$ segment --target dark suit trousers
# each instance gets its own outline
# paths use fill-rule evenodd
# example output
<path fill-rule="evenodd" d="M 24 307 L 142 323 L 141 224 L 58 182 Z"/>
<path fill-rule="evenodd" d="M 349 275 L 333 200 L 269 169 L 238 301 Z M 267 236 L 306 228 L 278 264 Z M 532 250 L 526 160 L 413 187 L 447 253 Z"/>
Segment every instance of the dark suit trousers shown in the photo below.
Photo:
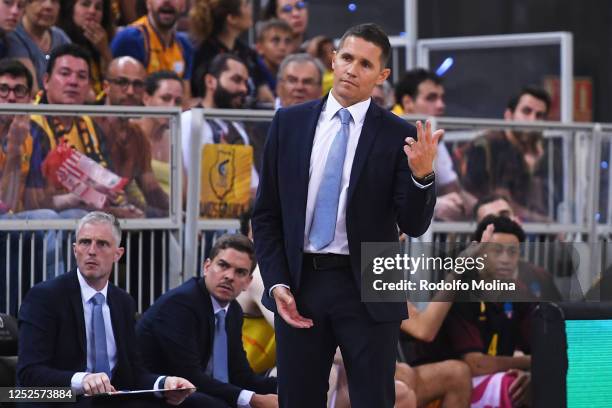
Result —
<path fill-rule="evenodd" d="M 321 270 L 314 270 L 310 256 L 305 256 L 300 291 L 295 295 L 298 310 L 302 315 L 315 321 L 311 329 L 296 329 L 286 324 L 279 315 L 275 315 L 279 393 L 280 406 L 286 408 L 322 408 L 326 406 L 329 375 L 336 347 L 340 346 L 348 377 L 350 399 L 352 408 L 378 408 L 393 407 L 395 399 L 394 380 L 396 350 L 398 339 L 400 321 L 389 323 L 379 323 L 372 320 L 360 299 L 360 295 L 353 278 L 351 270 L 347 267 Z"/>

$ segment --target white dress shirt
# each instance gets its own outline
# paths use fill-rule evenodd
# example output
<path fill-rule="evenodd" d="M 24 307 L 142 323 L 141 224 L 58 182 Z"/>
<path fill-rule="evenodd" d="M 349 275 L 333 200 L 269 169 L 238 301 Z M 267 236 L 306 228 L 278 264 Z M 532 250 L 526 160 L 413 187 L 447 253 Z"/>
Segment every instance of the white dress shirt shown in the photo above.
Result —
<path fill-rule="evenodd" d="M 87 283 L 77 268 L 77 275 L 80 287 L 82 304 L 83 306 L 86 335 L 87 365 L 87 372 L 78 372 L 73 375 L 71 379 L 71 388 L 77 394 L 81 394 L 84 392 L 82 384 L 84 376 L 93 372 L 95 357 L 95 351 L 93 347 L 93 305 L 91 300 L 98 292 L 104 295 L 105 301 L 102 307 L 106 338 L 107 353 L 109 360 L 110 369 L 113 370 L 117 362 L 117 350 L 111 320 L 110 311 L 107 300 L 108 282 L 102 290 L 97 291 Z"/>
<path fill-rule="evenodd" d="M 251 408 L 250 402 L 252 397 L 255 393 L 252 391 L 242 389 L 238 397 L 237 404 L 238 408 Z M 214 317 L 215 315 L 215 323 L 217 314 L 222 308 L 226 313 L 226 320 L 229 307 L 229 302 L 225 307 L 221 306 L 217 300 L 212 296 L 210 296 L 212 302 Z M 212 352 L 207 365 L 206 371 L 208 375 L 212 376 L 212 365 L 213 357 Z M 228 358 L 229 356 L 229 349 L 228 351 Z"/>

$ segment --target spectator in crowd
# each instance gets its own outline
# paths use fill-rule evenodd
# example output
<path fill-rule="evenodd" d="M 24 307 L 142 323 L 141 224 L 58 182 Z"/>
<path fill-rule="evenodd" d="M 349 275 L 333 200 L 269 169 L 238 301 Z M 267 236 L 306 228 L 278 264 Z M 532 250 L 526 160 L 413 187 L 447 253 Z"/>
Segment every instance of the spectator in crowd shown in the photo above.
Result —
<path fill-rule="evenodd" d="M 43 175 L 42 164 L 52 150 L 64 142 L 87 156 L 104 167 L 112 168 L 105 138 L 101 130 L 89 116 L 53 116 L 31 115 L 31 132 L 33 139 L 33 149 L 30 168 L 26 182 L 25 205 L 27 209 L 48 208 L 56 210 L 63 218 L 80 218 L 85 214 L 87 206 L 78 196 L 55 186 Z M 44 93 L 40 96 L 39 103 L 60 104 L 83 104 L 89 91 L 90 77 L 89 63 L 90 59 L 89 53 L 78 45 L 66 44 L 52 50 L 44 80 Z M 106 208 L 123 217 L 137 217 L 143 214 L 134 207 L 113 205 Z M 120 204 L 121 195 L 114 203 Z"/>
<path fill-rule="evenodd" d="M 505 216 L 520 224 L 520 220 L 516 217 L 508 199 L 504 195 L 494 194 L 481 198 L 475 205 L 473 211 L 475 221 L 479 223 L 487 216 L 493 215 L 496 216 Z"/>
<path fill-rule="evenodd" d="M 263 11 L 263 20 L 267 20 L 273 18 L 278 18 L 286 21 L 291 27 L 293 31 L 293 45 L 289 52 L 292 53 L 299 51 L 304 41 L 308 23 L 308 15 L 307 2 L 299 0 L 269 0 Z"/>
<path fill-rule="evenodd" d="M 203 266 L 203 277 L 195 277 L 160 297 L 145 313 L 137 324 L 137 333 L 145 365 L 152 370 L 168 372 L 185 377 L 198 387 L 198 391 L 185 401 L 186 407 L 234 407 L 278 407 L 276 378 L 264 378 L 253 373 L 246 358 L 242 341 L 243 312 L 235 298 L 251 284 L 253 270 L 256 264 L 253 243 L 241 234 L 221 236 L 215 243 Z"/>
<path fill-rule="evenodd" d="M 323 86 L 323 95 L 327 94 L 331 89 L 333 85 L 333 72 L 332 63 L 335 51 L 335 47 L 332 39 L 328 37 L 320 35 L 313 38 L 308 42 L 307 51 L 308 53 L 319 60 L 325 66 L 325 71 L 322 82 Z"/>
<path fill-rule="evenodd" d="M 111 44 L 113 57 L 126 56 L 131 56 L 143 64 L 149 74 L 161 70 L 168 70 L 176 72 L 184 81 L 190 78 L 193 52 L 191 42 L 185 33 L 177 32 L 176 27 L 179 16 L 185 11 L 185 0 L 147 0 L 148 13 L 127 27 L 116 34 Z"/>
<path fill-rule="evenodd" d="M 397 84 L 395 90 L 395 99 L 397 104 L 393 111 L 398 114 L 416 114 L 430 116 L 442 116 L 445 110 L 444 89 L 441 78 L 433 72 L 420 68 L 405 73 Z M 438 152 L 435 164 L 437 191 L 437 199 L 434 216 L 440 220 L 451 221 L 470 220 L 472 208 L 476 200 L 473 196 L 465 191 L 460 184 L 458 176 L 453 167 L 453 162 L 445 143 L 439 143 Z"/>
<path fill-rule="evenodd" d="M 374 87 L 372 95 L 372 101 L 382 108 L 388 110 L 390 110 L 394 105 L 394 91 L 391 85 L 388 81 L 386 81 Z"/>
<path fill-rule="evenodd" d="M 166 194 L 170 194 L 170 175 L 171 145 L 169 125 L 168 119 L 149 116 L 137 120 L 133 120 L 147 137 L 150 144 L 152 153 L 151 166 L 156 179 Z M 183 102 L 183 86 L 181 81 L 177 74 L 171 71 L 159 71 L 148 76 L 145 82 L 145 92 L 143 100 L 145 106 L 150 107 L 180 107 Z"/>
<path fill-rule="evenodd" d="M 30 159 L 32 151 L 32 141 L 28 115 L 0 115 L 0 220 L 47 220 L 60 218 L 55 211 L 48 209 L 40 209 L 24 211 L 23 197 L 26 179 L 30 166 Z M 28 265 L 33 264 L 36 278 L 49 277 L 65 272 L 61 248 L 61 239 L 57 240 L 57 231 L 39 231 L 22 235 L 24 258 L 6 253 L 11 250 L 5 245 L 0 246 L 0 265 L 6 265 L 7 258 L 11 263 L 3 276 L 8 276 L 10 271 L 9 291 L 6 286 L 6 279 L 0 279 L 0 304 L 6 305 L 6 293 L 10 294 L 9 313 L 16 313 L 19 287 L 19 280 L 25 278 L 19 274 L 19 263 L 23 261 L 23 270 L 29 270 Z M 0 64 L 0 103 L 29 103 L 32 95 L 33 79 L 31 72 L 20 61 L 13 59 L 1 59 Z M 10 248 L 19 248 L 19 234 L 10 233 Z M 3 231 L 0 235 L 0 242 L 8 243 L 6 235 Z M 30 257 L 30 245 L 34 242 L 35 257 Z M 55 256 L 56 248 L 59 256 L 57 264 Z M 46 275 L 42 272 L 46 264 Z M 42 246 L 45 241 L 46 247 Z M 24 286 L 26 281 L 22 280 Z"/>
<path fill-rule="evenodd" d="M 281 64 L 279 70 L 278 75 L 276 108 L 287 107 L 313 100 L 321 97 L 322 87 L 322 78 L 324 70 L 322 65 L 319 61 L 307 54 L 303 53 L 299 54 L 292 54 L 286 57 Z"/>
<path fill-rule="evenodd" d="M 8 0 L 0 2 L 0 59 L 6 56 L 8 49 L 8 41 L 7 37 L 8 33 L 14 31 L 21 20 L 25 8 L 26 0 Z"/>
<path fill-rule="evenodd" d="M 321 81 L 323 68 L 320 62 L 306 53 L 290 54 L 282 61 L 278 72 L 276 90 L 275 109 L 292 106 L 319 98 L 321 94 Z M 257 171 L 260 172 L 264 144 L 266 139 L 269 127 L 269 122 L 260 122 L 250 126 L 249 131 L 254 152 L 254 160 Z"/>
<path fill-rule="evenodd" d="M 248 0 L 202 0 L 195 2 L 190 12 L 190 28 L 193 38 L 199 46 L 195 52 L 194 59 L 191 86 L 193 96 L 200 97 L 204 95 L 203 79 L 210 70 L 212 60 L 219 54 L 229 53 L 236 56 L 246 64 L 250 76 L 248 94 L 252 100 L 264 103 L 274 101 L 272 91 L 267 85 L 265 76 L 257 62 L 257 53 L 239 39 L 239 36 L 253 25 L 252 10 L 252 3 Z"/>
<path fill-rule="evenodd" d="M 276 19 L 258 23 L 257 28 L 257 40 L 255 46 L 259 55 L 258 60 L 258 64 L 263 72 L 269 87 L 272 91 L 276 90 L 278 70 L 281 63 L 288 54 L 289 47 L 292 41 L 292 32 L 290 27 L 285 21 Z"/>
<path fill-rule="evenodd" d="M 137 6 L 138 0 L 111 0 L 111 7 L 113 14 L 113 21 L 116 26 L 123 26 L 128 25 L 137 20 L 142 14 L 138 14 L 138 8 Z"/>
<path fill-rule="evenodd" d="M 114 263 L 121 258 L 125 248 L 120 247 L 121 233 L 119 223 L 111 214 L 92 212 L 83 217 L 76 228 L 76 241 L 74 251 L 77 266 L 71 272 L 32 287 L 25 298 L 19 312 L 19 354 L 17 371 L 18 385 L 34 387 L 69 387 L 79 396 L 84 394 L 93 395 L 127 389 L 170 389 L 193 388 L 193 384 L 181 377 L 165 377 L 149 373 L 142 366 L 137 347 L 134 329 L 135 305 L 130 295 L 109 282 Z M 167 402 L 177 406 L 194 390 L 189 389 L 165 394 Z"/>
<path fill-rule="evenodd" d="M 545 176 L 547 161 L 543 160 L 544 152 L 543 138 L 540 132 L 518 130 L 493 130 L 485 133 L 465 147 L 461 165 L 462 183 L 469 192 L 480 198 L 492 194 L 502 194 L 509 198 L 514 211 L 521 220 L 545 222 L 549 220 L 548 215 L 546 187 L 547 181 Z M 542 88 L 526 87 L 510 100 L 503 118 L 508 121 L 525 121 L 546 120 L 550 107 L 550 97 Z M 560 186 L 555 179 L 555 193 L 559 194 Z"/>
<path fill-rule="evenodd" d="M 88 99 L 93 100 L 102 90 L 103 73 L 105 73 L 112 58 L 109 42 L 114 36 L 115 30 L 110 2 L 101 0 L 61 0 L 61 12 L 57 26 L 62 28 L 71 39 L 73 43 L 77 44 L 88 50 L 92 56 L 91 67 L 93 97 Z"/>
<path fill-rule="evenodd" d="M 205 94 L 201 105 L 205 108 L 234 109 L 243 107 L 247 96 L 249 75 L 246 65 L 235 54 L 225 53 L 216 56 L 211 62 L 209 72 L 204 76 Z M 250 139 L 245 129 L 244 124 L 238 121 L 229 121 L 218 119 L 204 121 L 201 142 L 202 146 L 211 143 L 243 144 L 250 145 Z M 191 149 L 191 118 L 192 110 L 183 113 L 181 118 L 183 164 L 187 170 L 190 165 L 189 153 Z M 259 179 L 254 165 L 251 176 L 251 188 L 254 193 L 258 185 Z"/>
<path fill-rule="evenodd" d="M 50 56 L 51 51 L 58 46 L 72 42 L 63 30 L 55 26 L 60 10 L 60 0 L 30 0 L 26 2 L 25 11 L 21 22 L 14 31 L 7 35 L 7 40 L 9 47 L 7 56 L 17 58 L 30 59 L 35 70 L 39 88 L 43 87 L 43 77 L 47 70 L 47 66 Z"/>
<path fill-rule="evenodd" d="M 147 217 L 162 217 L 167 216 L 169 207 L 168 195 L 163 190 L 157 181 L 153 172 L 151 163 L 152 159 L 151 145 L 147 137 L 138 126 L 125 117 L 108 116 L 96 118 L 96 122 L 100 127 L 105 135 L 114 171 L 119 175 L 131 181 L 126 187 L 126 193 L 128 202 L 143 210 Z M 141 105 L 144 91 L 146 75 L 144 68 L 140 62 L 129 56 L 117 58 L 110 63 L 104 84 L 106 99 L 106 105 L 115 106 Z"/>

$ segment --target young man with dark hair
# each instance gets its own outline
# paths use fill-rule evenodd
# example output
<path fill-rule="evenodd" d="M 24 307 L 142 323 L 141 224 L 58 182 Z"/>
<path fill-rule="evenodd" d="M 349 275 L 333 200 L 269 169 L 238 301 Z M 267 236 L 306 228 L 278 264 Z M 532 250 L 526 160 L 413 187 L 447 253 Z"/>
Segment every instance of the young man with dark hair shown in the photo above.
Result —
<path fill-rule="evenodd" d="M 249 73 L 245 64 L 240 58 L 232 54 L 227 53 L 217 55 L 210 64 L 209 71 L 203 78 L 205 91 L 201 106 L 205 108 L 230 109 L 238 109 L 244 107 L 248 89 Z M 202 149 L 205 144 L 220 143 L 250 145 L 250 138 L 242 122 L 217 119 L 205 120 L 202 130 L 201 145 Z M 183 164 L 186 169 L 190 166 L 190 160 L 189 153 L 191 149 L 191 120 L 192 110 L 183 113 L 181 117 Z M 255 191 L 259 182 L 259 177 L 254 165 L 251 174 L 251 190 Z"/>
<path fill-rule="evenodd" d="M 198 391 L 185 401 L 185 407 L 226 407 L 230 406 L 272 408 L 278 406 L 276 393 L 277 383 L 276 378 L 265 378 L 254 374 L 247 361 L 242 342 L 242 310 L 235 298 L 251 284 L 253 270 L 256 266 L 255 253 L 252 242 L 241 234 L 221 236 L 214 244 L 203 268 L 203 277 L 195 277 L 160 297 L 145 313 L 138 323 L 137 332 L 145 365 L 151 370 L 171 373 L 185 378 L 198 387 Z"/>
<path fill-rule="evenodd" d="M 277 313 L 275 321 L 280 407 L 325 407 L 329 373 L 336 347 L 340 346 L 348 372 L 349 393 L 352 407 L 393 407 L 395 402 L 394 388 L 395 358 L 400 322 L 407 317 L 406 305 L 398 303 L 362 303 L 360 295 L 361 283 L 361 242 L 397 242 L 397 226 L 411 236 L 419 236 L 428 229 L 435 203 L 433 163 L 442 130 L 432 134 L 430 125 L 417 124 L 417 129 L 371 102 L 372 89 L 387 79 L 391 71 L 386 66 L 390 50 L 390 43 L 385 33 L 375 24 L 362 24 L 351 28 L 343 35 L 333 63 L 334 87 L 325 99 L 278 110 L 270 128 L 263 159 L 262 178 L 253 213 L 254 240 L 265 288 L 264 305 Z"/>
<path fill-rule="evenodd" d="M 555 208 L 549 208 L 549 195 L 552 194 L 554 207 L 561 201 L 562 189 L 561 182 L 562 164 L 558 158 L 557 146 L 546 152 L 541 131 L 514 130 L 492 130 L 478 137 L 465 147 L 461 166 L 461 180 L 466 189 L 478 198 L 493 194 L 502 194 L 508 197 L 516 215 L 523 221 L 546 222 L 556 213 Z M 504 114 L 504 119 L 508 121 L 533 121 L 546 119 L 550 106 L 550 98 L 544 90 L 533 87 L 526 87 L 516 96 L 512 97 Z M 555 177 L 549 174 L 547 155 L 555 155 L 553 172 Z M 548 180 L 552 176 L 554 180 L 553 192 L 548 190 Z"/>
<path fill-rule="evenodd" d="M 445 111 L 444 97 L 445 93 L 442 78 L 433 72 L 422 68 L 406 71 L 396 86 L 395 92 L 397 104 L 393 111 L 398 114 L 416 114 L 430 116 L 442 116 Z M 459 178 L 453 167 L 453 161 L 446 146 L 443 142 L 438 145 L 438 153 L 434 167 L 436 172 L 438 189 L 436 193 L 438 197 L 434 214 L 435 219 L 447 221 L 454 221 L 469 220 L 471 215 L 471 209 L 476 200 L 472 195 L 465 191 L 459 182 Z"/>

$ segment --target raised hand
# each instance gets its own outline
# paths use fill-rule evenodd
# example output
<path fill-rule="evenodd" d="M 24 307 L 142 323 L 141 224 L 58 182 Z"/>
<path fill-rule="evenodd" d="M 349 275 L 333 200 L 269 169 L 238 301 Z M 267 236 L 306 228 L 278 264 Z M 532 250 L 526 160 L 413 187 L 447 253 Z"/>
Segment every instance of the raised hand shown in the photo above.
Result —
<path fill-rule="evenodd" d="M 433 162 L 437 153 L 437 146 L 445 131 L 440 129 L 432 134 L 431 123 L 427 120 L 424 129 L 421 121 L 416 121 L 417 137 L 417 141 L 410 137 L 406 137 L 405 142 L 404 151 L 407 157 L 409 166 L 415 178 L 421 178 L 429 174 L 433 171 Z"/>
<path fill-rule="evenodd" d="M 313 321 L 302 316 L 298 312 L 295 300 L 290 290 L 282 286 L 276 286 L 272 292 L 274 297 L 279 315 L 283 318 L 286 323 L 295 328 L 309 328 L 313 326 Z"/>

